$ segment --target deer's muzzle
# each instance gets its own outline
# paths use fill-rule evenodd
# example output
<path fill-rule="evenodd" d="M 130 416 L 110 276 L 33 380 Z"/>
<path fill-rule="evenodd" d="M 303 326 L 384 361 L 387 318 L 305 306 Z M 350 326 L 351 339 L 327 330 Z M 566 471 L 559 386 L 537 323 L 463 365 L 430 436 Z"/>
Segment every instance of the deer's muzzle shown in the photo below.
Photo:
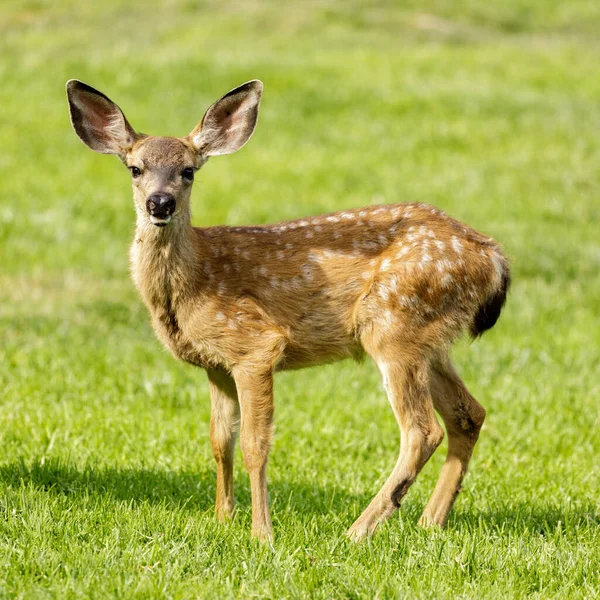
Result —
<path fill-rule="evenodd" d="M 174 197 L 172 194 L 164 193 L 159 193 L 150 195 L 146 202 L 146 208 L 152 223 L 158 226 L 163 226 L 169 223 L 176 206 L 176 202 Z"/>

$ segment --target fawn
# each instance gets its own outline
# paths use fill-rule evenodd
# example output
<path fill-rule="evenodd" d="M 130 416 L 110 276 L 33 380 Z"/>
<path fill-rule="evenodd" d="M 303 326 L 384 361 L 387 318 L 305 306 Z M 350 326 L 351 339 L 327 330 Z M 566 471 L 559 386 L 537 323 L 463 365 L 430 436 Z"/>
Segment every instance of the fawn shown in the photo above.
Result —
<path fill-rule="evenodd" d="M 444 525 L 458 493 L 486 414 L 484 408 L 475 400 L 452 367 L 448 354 L 451 343 L 465 330 L 477 337 L 496 323 L 511 283 L 507 261 L 497 243 L 432 207 L 421 204 L 396 204 L 363 208 L 266 226 L 197 228 L 191 226 L 190 195 L 195 173 L 210 157 L 236 152 L 248 141 L 255 129 L 263 86 L 257 79 L 233 89 L 210 107 L 194 130 L 186 137 L 155 137 L 135 132 L 119 107 L 100 92 L 77 80 L 67 82 L 67 92 L 72 125 L 83 142 L 94 151 L 117 155 L 131 172 L 137 224 L 130 255 L 132 277 L 148 309 L 156 335 L 175 357 L 207 370 L 211 402 L 210 439 L 217 469 L 216 514 L 222 521 L 233 514 L 233 458 L 236 436 L 241 428 L 241 448 L 251 484 L 253 536 L 270 541 L 273 535 L 267 497 L 266 464 L 273 432 L 273 372 L 369 355 L 378 367 L 402 436 L 399 457 L 387 481 L 347 534 L 357 541 L 369 535 L 398 508 L 405 494 L 444 436 L 433 409 L 442 416 L 449 438 L 448 454 L 435 489 L 419 523 Z"/>

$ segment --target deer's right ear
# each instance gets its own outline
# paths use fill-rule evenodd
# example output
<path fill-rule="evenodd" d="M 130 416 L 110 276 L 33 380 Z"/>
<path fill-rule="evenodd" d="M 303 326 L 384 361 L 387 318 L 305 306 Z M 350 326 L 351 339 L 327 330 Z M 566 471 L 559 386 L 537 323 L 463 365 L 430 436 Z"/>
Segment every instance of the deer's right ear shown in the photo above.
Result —
<path fill-rule="evenodd" d="M 71 121 L 73 128 L 81 140 L 90 148 L 96 152 L 124 156 L 136 140 L 135 132 L 118 106 L 102 93 L 82 82 L 77 80 L 69 80 L 66 85 Z"/>

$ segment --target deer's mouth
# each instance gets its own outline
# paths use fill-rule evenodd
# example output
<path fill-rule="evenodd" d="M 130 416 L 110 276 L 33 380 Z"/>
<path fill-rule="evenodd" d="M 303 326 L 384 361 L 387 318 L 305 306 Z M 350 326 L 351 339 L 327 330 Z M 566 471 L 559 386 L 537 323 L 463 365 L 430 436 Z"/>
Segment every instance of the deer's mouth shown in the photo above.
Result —
<path fill-rule="evenodd" d="M 149 217 L 152 224 L 159 227 L 163 227 L 167 225 L 171 220 L 172 216 L 171 215 L 167 215 L 159 217 L 154 215 L 150 215 Z"/>

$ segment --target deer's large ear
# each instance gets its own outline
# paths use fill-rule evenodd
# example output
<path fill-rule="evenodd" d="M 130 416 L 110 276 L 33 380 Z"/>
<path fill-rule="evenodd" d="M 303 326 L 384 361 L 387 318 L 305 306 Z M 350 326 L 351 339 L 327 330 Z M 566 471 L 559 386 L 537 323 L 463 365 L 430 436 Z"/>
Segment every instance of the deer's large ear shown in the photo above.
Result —
<path fill-rule="evenodd" d="M 136 134 L 119 107 L 102 93 L 82 82 L 77 80 L 69 80 L 66 85 L 71 120 L 74 130 L 83 142 L 90 148 L 98 153 L 115 154 L 123 157 L 133 144 L 136 138 Z"/>
<path fill-rule="evenodd" d="M 195 148 L 205 156 L 212 156 L 230 154 L 240 149 L 250 138 L 256 126 L 258 115 L 258 110 L 264 85 L 258 80 L 252 80 L 232 90 L 211 106 L 207 111 L 202 120 L 189 136 Z"/>

